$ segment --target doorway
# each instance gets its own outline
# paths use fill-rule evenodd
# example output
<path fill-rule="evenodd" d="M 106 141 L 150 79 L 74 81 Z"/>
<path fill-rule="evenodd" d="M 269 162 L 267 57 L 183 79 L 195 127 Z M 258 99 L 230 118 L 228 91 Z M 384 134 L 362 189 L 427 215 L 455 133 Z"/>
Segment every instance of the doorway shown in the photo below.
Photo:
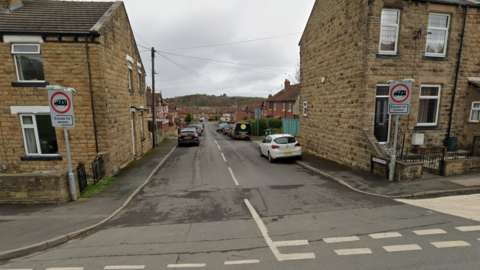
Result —
<path fill-rule="evenodd" d="M 388 113 L 388 99 L 389 85 L 377 85 L 377 94 L 375 102 L 376 106 L 375 107 L 374 134 L 376 138 L 379 143 L 385 144 L 389 142 L 390 125 L 390 116 Z"/>

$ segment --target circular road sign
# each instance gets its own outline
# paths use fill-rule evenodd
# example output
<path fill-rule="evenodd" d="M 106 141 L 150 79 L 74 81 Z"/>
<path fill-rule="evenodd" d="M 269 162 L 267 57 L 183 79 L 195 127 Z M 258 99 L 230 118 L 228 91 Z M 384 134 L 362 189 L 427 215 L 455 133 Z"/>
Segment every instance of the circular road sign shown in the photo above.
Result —
<path fill-rule="evenodd" d="M 396 103 L 402 103 L 406 101 L 409 97 L 410 93 L 410 89 L 404 84 L 398 84 L 392 88 L 390 92 L 390 99 Z"/>
<path fill-rule="evenodd" d="M 65 93 L 61 92 L 57 92 L 52 95 L 50 100 L 50 104 L 54 111 L 60 114 L 64 114 L 68 112 L 70 110 L 71 106 L 71 101 L 70 99 Z"/>

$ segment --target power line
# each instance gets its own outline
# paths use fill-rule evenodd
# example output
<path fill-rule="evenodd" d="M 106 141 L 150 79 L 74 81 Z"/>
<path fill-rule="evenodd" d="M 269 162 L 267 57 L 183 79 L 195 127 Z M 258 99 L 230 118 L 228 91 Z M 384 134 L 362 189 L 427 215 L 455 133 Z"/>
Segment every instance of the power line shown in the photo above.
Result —
<path fill-rule="evenodd" d="M 133 31 L 134 35 L 135 35 L 139 37 L 141 41 L 142 40 L 146 45 L 152 47 L 144 40 L 143 39 L 141 36 L 134 32 Z"/>
<path fill-rule="evenodd" d="M 304 32 L 296 32 L 298 33 L 294 33 L 276 36 L 270 37 L 261 38 L 249 40 L 234 42 L 219 44 L 208 45 L 191 47 L 178 48 L 162 49 L 163 50 L 178 50 L 189 49 L 202 48 L 209 47 L 222 46 L 235 44 L 244 43 L 250 42 L 263 40 L 276 38 L 294 35 L 297 35 L 302 33 Z"/>

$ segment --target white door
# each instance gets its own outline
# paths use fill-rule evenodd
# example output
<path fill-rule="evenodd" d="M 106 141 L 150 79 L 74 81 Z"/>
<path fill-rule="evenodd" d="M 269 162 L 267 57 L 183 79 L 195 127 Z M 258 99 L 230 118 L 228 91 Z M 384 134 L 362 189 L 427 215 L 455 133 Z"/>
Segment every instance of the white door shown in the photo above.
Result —
<path fill-rule="evenodd" d="M 135 144 L 134 127 L 134 114 L 135 113 L 131 112 L 131 123 L 132 139 L 132 143 L 133 155 L 135 155 Z"/>

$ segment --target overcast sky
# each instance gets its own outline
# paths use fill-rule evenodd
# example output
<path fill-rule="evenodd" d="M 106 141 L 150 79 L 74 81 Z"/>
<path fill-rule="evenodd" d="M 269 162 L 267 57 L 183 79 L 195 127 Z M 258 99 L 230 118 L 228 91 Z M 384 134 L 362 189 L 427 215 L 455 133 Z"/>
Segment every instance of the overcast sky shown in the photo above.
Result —
<path fill-rule="evenodd" d="M 154 46 L 158 53 L 155 59 L 155 69 L 157 73 L 155 83 L 156 92 L 161 91 L 165 98 L 194 94 L 245 96 L 267 97 L 269 93 L 274 94 L 280 90 L 286 77 L 294 82 L 295 66 L 299 58 L 299 48 L 298 44 L 315 0 L 124 0 L 127 11 L 147 74 L 146 83 L 151 87 L 151 62 L 150 51 L 139 46 L 150 48 Z M 236 42 L 242 43 L 220 46 L 209 46 Z M 210 60 L 217 60 L 231 63 L 218 63 Z M 195 60 L 190 57 L 204 58 Z M 243 42 L 258 39 L 262 40 Z M 169 60 L 160 55 L 167 56 Z M 252 65 L 265 67 L 260 68 Z"/>

